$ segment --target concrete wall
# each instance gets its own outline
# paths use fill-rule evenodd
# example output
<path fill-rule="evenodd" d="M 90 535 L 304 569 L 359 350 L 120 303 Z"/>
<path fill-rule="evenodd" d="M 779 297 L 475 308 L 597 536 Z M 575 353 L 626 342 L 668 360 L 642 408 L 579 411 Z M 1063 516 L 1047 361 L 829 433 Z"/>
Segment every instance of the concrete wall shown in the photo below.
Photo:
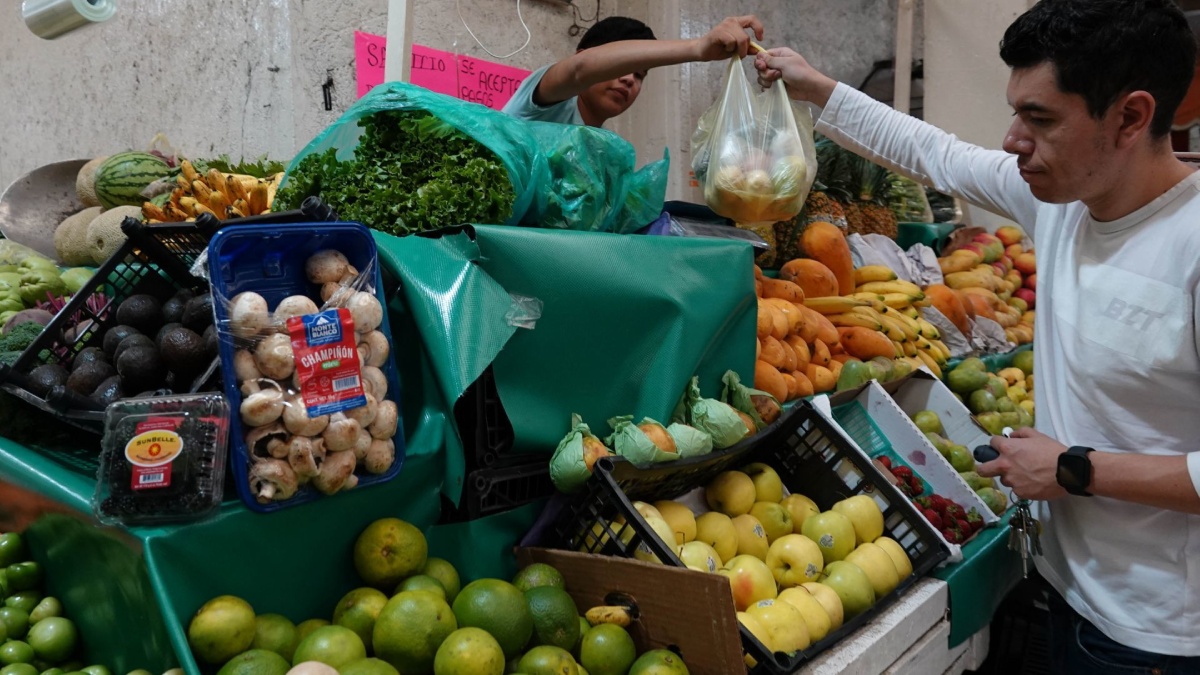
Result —
<path fill-rule="evenodd" d="M 119 0 L 115 19 L 47 43 L 26 30 L 14 2 L 0 21 L 0 189 L 33 168 L 49 162 L 145 147 L 159 131 L 185 154 L 289 157 L 354 101 L 353 31 L 387 34 L 387 0 L 213 0 L 204 4 L 179 0 Z M 891 57 L 894 39 L 895 0 L 779 0 L 764 2 L 700 0 L 576 0 L 575 10 L 589 20 L 598 6 L 601 17 L 617 13 L 643 18 L 663 37 L 697 37 L 728 14 L 757 12 L 768 26 L 767 45 L 794 45 L 830 74 L 857 85 L 877 60 Z M 672 154 L 672 197 L 693 197 L 685 189 L 689 138 L 701 113 L 716 97 L 723 75 L 722 64 L 699 64 L 653 71 L 642 99 L 611 128 L 637 144 L 641 162 L 659 158 L 665 146 Z M 572 7 L 557 0 L 523 0 L 520 7 L 533 36 L 528 48 L 503 63 L 532 70 L 571 53 L 578 38 L 567 34 L 576 17 Z M 415 0 L 415 42 L 494 61 L 464 29 L 452 0 Z M 525 41 L 513 0 L 461 0 L 462 15 L 486 46 L 498 55 L 511 52 Z M 332 77 L 332 111 L 324 110 L 322 84 Z"/>

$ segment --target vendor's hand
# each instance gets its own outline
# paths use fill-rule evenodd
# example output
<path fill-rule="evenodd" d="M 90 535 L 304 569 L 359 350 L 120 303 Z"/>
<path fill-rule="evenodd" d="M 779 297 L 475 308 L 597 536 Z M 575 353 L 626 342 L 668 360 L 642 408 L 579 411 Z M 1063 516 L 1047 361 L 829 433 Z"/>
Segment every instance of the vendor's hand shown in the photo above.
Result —
<path fill-rule="evenodd" d="M 750 38 L 746 31 L 748 27 L 760 41 L 763 37 L 763 26 L 757 17 L 751 15 L 726 18 L 698 41 L 699 45 L 698 61 L 712 61 L 728 58 L 736 54 L 739 58 L 747 55 L 750 49 Z"/>
<path fill-rule="evenodd" d="M 1014 431 L 1010 437 L 992 436 L 990 443 L 999 453 L 999 457 L 989 462 L 976 464 L 976 472 L 983 477 L 999 477 L 1002 484 L 1011 488 L 1018 498 L 1034 500 L 1050 500 L 1068 495 L 1066 490 L 1057 483 L 1057 464 L 1059 456 L 1067 450 L 1066 446 L 1052 438 L 1031 428 L 1022 428 Z"/>
<path fill-rule="evenodd" d="M 755 67 L 759 73 L 759 84 L 767 89 L 777 80 L 782 79 L 790 98 L 812 102 L 824 108 L 836 85 L 836 81 L 826 76 L 815 69 L 798 53 L 788 48 L 774 48 L 758 54 L 755 60 Z"/>

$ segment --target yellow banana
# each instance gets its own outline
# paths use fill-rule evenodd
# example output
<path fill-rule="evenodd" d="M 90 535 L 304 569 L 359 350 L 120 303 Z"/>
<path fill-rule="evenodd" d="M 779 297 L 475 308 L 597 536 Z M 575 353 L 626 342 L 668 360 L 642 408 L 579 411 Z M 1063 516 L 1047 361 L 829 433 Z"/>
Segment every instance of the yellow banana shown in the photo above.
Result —
<path fill-rule="evenodd" d="M 881 323 L 888 338 L 896 341 L 903 342 L 909 339 L 905 326 L 895 318 L 884 313 L 881 317 Z"/>
<path fill-rule="evenodd" d="M 871 265 L 858 268 L 854 270 L 854 277 L 855 283 L 860 285 L 865 283 L 876 282 L 886 282 L 896 280 L 897 276 L 891 268 L 883 265 Z"/>
<path fill-rule="evenodd" d="M 167 221 L 168 219 L 162 208 L 151 202 L 148 201 L 143 203 L 142 208 L 143 214 L 147 219 L 161 221 Z"/>
<path fill-rule="evenodd" d="M 902 310 L 901 309 L 901 313 L 910 318 L 915 319 L 920 318 L 920 314 L 919 310 L 914 307 L 909 307 Z"/>
<path fill-rule="evenodd" d="M 912 296 L 923 296 L 923 293 L 919 286 L 911 282 L 896 279 L 888 282 L 871 282 L 860 285 L 856 290 L 859 292 L 869 292 L 884 295 L 891 293 L 900 293 Z"/>
<path fill-rule="evenodd" d="M 901 343 L 902 352 L 906 356 L 915 356 L 918 352 L 914 343 L 905 341 Z"/>
<path fill-rule="evenodd" d="M 905 353 L 903 347 L 903 343 L 893 340 L 892 342 L 894 346 L 895 354 L 895 358 L 905 358 Z"/>
<path fill-rule="evenodd" d="M 628 627 L 632 622 L 632 615 L 628 607 L 620 606 L 597 606 L 587 610 L 585 614 L 585 618 L 591 625 L 595 626 L 606 623 L 613 624 L 624 627 Z"/>
<path fill-rule="evenodd" d="M 903 309 L 912 305 L 925 296 L 913 296 L 901 293 L 890 293 L 883 295 L 885 305 L 895 309 Z"/>
<path fill-rule="evenodd" d="M 178 207 L 185 215 L 192 216 L 196 215 L 196 206 L 198 202 L 194 197 L 180 197 L 178 203 Z"/>
<path fill-rule="evenodd" d="M 192 182 L 191 186 L 193 195 L 198 202 L 203 203 L 207 203 L 212 192 L 211 188 L 202 180 L 197 179 Z"/>
<path fill-rule="evenodd" d="M 915 340 L 920 333 L 920 327 L 916 321 L 904 314 L 902 310 L 888 308 L 885 314 L 900 323 L 904 328 L 906 336 L 908 340 Z"/>
<path fill-rule="evenodd" d="M 809 308 L 826 315 L 837 314 L 847 312 L 856 307 L 869 306 L 866 301 L 844 296 L 833 296 L 831 297 L 805 298 L 804 305 Z"/>
<path fill-rule="evenodd" d="M 867 306 L 853 308 L 850 313 L 863 315 L 878 322 L 882 322 L 882 312 L 877 310 L 873 307 Z"/>
<path fill-rule="evenodd" d="M 948 361 L 951 357 L 951 353 L 947 346 L 940 339 L 931 340 L 931 344 L 940 352 L 943 361 Z"/>
<path fill-rule="evenodd" d="M 877 331 L 881 331 L 882 327 L 879 321 L 858 313 L 849 312 L 824 316 L 836 327 L 862 327 Z"/>
<path fill-rule="evenodd" d="M 886 306 L 881 295 L 870 293 L 855 293 L 848 297 L 852 297 L 864 301 L 877 311 L 883 311 L 886 307 Z"/>
<path fill-rule="evenodd" d="M 267 211 L 269 207 L 268 187 L 266 183 L 261 182 L 256 184 L 250 192 L 250 198 L 249 203 L 251 212 L 247 215 L 256 215 Z"/>
<path fill-rule="evenodd" d="M 920 334 L 924 337 L 930 340 L 935 340 L 940 339 L 940 331 L 932 324 L 922 317 L 915 319 L 918 326 Z"/>
<path fill-rule="evenodd" d="M 922 351 L 917 351 L 916 356 L 939 380 L 942 376 L 942 372 L 940 367 L 936 361 L 928 354 Z"/>
<path fill-rule="evenodd" d="M 187 186 L 190 186 L 191 182 L 201 178 L 200 174 L 195 169 L 193 164 L 189 160 L 185 159 L 180 162 L 181 175 L 187 182 Z"/>

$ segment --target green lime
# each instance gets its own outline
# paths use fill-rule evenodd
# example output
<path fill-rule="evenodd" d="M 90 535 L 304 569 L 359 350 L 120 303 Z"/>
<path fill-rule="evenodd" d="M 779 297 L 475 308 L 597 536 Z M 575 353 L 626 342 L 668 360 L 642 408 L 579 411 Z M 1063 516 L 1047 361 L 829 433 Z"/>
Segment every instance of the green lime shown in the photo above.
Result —
<path fill-rule="evenodd" d="M 505 668 L 504 654 L 499 644 L 488 632 L 481 629 L 468 627 L 459 629 L 450 634 L 437 650 L 434 663 L 434 675 L 503 675 Z"/>
<path fill-rule="evenodd" d="M 534 563 L 519 571 L 513 580 L 513 584 L 520 590 L 524 592 L 536 587 L 549 586 L 565 590 L 565 581 L 560 572 L 552 566 L 544 563 Z"/>
<path fill-rule="evenodd" d="M 340 669 L 339 675 L 400 675 L 398 670 L 386 662 L 377 658 L 366 658 L 354 662 Z"/>
<path fill-rule="evenodd" d="M 673 652 L 663 649 L 647 651 L 639 657 L 630 668 L 628 675 L 688 675 L 689 672 L 681 657 Z"/>
<path fill-rule="evenodd" d="M 38 671 L 37 668 L 30 664 L 24 663 L 16 663 L 0 668 L 0 675 L 38 675 Z"/>
<path fill-rule="evenodd" d="M 287 618 L 278 614 L 263 614 L 255 617 L 255 636 L 251 645 L 252 649 L 260 649 L 274 652 L 290 663 L 295 650 L 300 640 L 296 626 Z"/>
<path fill-rule="evenodd" d="M 308 661 L 317 661 L 337 669 L 366 657 L 366 649 L 360 637 L 351 629 L 336 625 L 318 627 L 300 642 L 293 657 L 293 664 L 299 664 Z"/>
<path fill-rule="evenodd" d="M 0 646 L 0 664 L 9 665 L 21 663 L 22 664 L 28 664 L 32 662 L 36 656 L 32 647 L 25 642 L 17 640 L 11 640 Z"/>
<path fill-rule="evenodd" d="M 17 533 L 10 532 L 0 535 L 0 567 L 7 567 L 10 565 L 28 560 L 28 554 L 21 535 Z"/>
<path fill-rule="evenodd" d="M 27 633 L 29 626 L 29 614 L 21 609 L 10 607 L 0 607 L 0 622 L 5 624 L 7 638 L 12 639 L 16 639 L 23 638 Z"/>
<path fill-rule="evenodd" d="M 37 622 L 30 628 L 26 639 L 38 658 L 53 662 L 62 662 L 75 651 L 78 641 L 78 633 L 74 624 L 68 619 L 61 617 L 50 617 Z"/>
<path fill-rule="evenodd" d="M 568 651 L 576 646 L 580 638 L 580 628 L 578 620 L 578 609 L 573 599 L 564 590 L 550 586 L 534 587 L 524 594 L 534 624 L 533 643 L 556 646 Z"/>
<path fill-rule="evenodd" d="M 602 624 L 589 630 L 582 640 L 580 650 L 580 663 L 593 675 L 624 675 L 637 658 L 636 647 L 632 638 L 623 627 L 612 624 Z"/>
<path fill-rule="evenodd" d="M 217 675 L 285 675 L 290 670 L 291 666 L 283 657 L 272 651 L 261 649 L 252 649 L 236 656 L 230 660 L 218 671 Z"/>
<path fill-rule="evenodd" d="M 63 611 L 62 604 L 57 598 L 49 597 L 42 598 L 30 612 L 30 622 L 35 624 L 45 618 L 61 616 Z"/>
<path fill-rule="evenodd" d="M 458 628 L 454 613 L 444 599 L 435 593 L 424 591 L 405 591 L 391 598 L 380 613 L 375 624 L 372 637 L 376 657 L 385 661 L 402 673 L 427 673 L 432 670 L 438 648 L 446 638 Z"/>
<path fill-rule="evenodd" d="M 42 593 L 32 590 L 27 590 L 12 594 L 4 600 L 5 606 L 17 608 L 31 614 L 30 619 L 32 624 L 37 622 L 32 618 L 32 613 L 42 598 Z"/>
<path fill-rule="evenodd" d="M 296 626 L 296 640 L 297 644 L 318 628 L 332 624 L 328 621 L 323 619 L 310 619 L 301 623 Z"/>
<path fill-rule="evenodd" d="M 425 566 L 421 569 L 421 574 L 430 576 L 441 582 L 446 594 L 447 602 L 452 603 L 457 595 L 461 588 L 460 576 L 454 566 L 449 562 L 441 558 L 432 557 L 427 559 Z"/>
<path fill-rule="evenodd" d="M 453 611 L 459 627 L 474 627 L 481 628 L 491 634 L 501 646 L 507 659 L 518 655 L 528 642 L 533 632 L 533 621 L 523 593 L 512 584 L 498 579 L 481 579 L 472 582 L 462 589 L 453 603 Z"/>
<path fill-rule="evenodd" d="M 98 664 L 94 664 L 86 667 L 80 671 L 88 675 L 112 675 L 111 671 L 106 666 Z"/>
<path fill-rule="evenodd" d="M 15 592 L 31 590 L 37 587 L 42 582 L 42 573 L 40 565 L 34 561 L 16 563 L 6 568 L 8 583 L 10 592 Z"/>
<path fill-rule="evenodd" d="M 352 590 L 342 597 L 335 608 L 333 615 L 333 624 L 348 628 L 356 633 L 368 651 L 372 650 L 372 633 L 376 619 L 388 600 L 388 596 L 376 589 L 364 587 Z"/>
<path fill-rule="evenodd" d="M 518 666 L 519 671 L 533 675 L 578 675 L 578 667 L 570 653 L 560 648 L 547 645 L 531 648 L 520 660 Z"/>
<path fill-rule="evenodd" d="M 414 591 L 421 590 L 433 592 L 439 595 L 450 602 L 450 599 L 442 582 L 432 576 L 424 574 L 418 574 L 406 578 L 397 586 L 393 594 L 395 595 L 405 591 Z"/>

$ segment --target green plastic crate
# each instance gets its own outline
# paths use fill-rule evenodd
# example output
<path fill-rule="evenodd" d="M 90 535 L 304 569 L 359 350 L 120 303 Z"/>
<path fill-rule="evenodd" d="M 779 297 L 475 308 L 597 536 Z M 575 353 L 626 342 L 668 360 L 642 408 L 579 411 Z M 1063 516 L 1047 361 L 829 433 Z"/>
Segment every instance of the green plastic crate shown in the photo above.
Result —
<path fill-rule="evenodd" d="M 903 249 L 907 249 L 916 243 L 924 244 L 933 249 L 935 253 L 940 254 L 948 239 L 950 233 L 959 226 L 949 223 L 898 223 L 897 243 Z"/>

